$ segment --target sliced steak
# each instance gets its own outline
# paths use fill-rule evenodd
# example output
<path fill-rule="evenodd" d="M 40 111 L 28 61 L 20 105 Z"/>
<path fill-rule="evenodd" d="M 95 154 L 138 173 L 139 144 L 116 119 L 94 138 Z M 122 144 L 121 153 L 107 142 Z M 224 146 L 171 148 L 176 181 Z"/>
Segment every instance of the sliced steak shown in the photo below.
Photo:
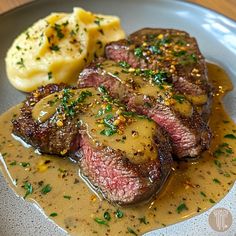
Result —
<path fill-rule="evenodd" d="M 189 102 L 185 95 L 181 94 L 177 91 L 171 85 L 166 79 L 166 73 L 147 69 L 134 69 L 127 63 L 121 62 L 117 62 L 101 59 L 98 62 L 93 64 L 81 73 L 77 84 L 81 87 L 99 87 L 103 86 L 110 96 L 118 99 L 127 105 L 128 109 L 149 117 L 166 130 L 170 136 L 172 143 L 174 153 L 178 158 L 187 157 L 194 157 L 198 155 L 204 150 L 208 148 L 211 135 L 210 131 L 205 121 L 197 111 L 194 105 Z"/>
<path fill-rule="evenodd" d="M 100 92 L 92 88 L 86 89 L 67 88 L 63 85 L 55 85 L 51 84 L 41 88 L 31 93 L 23 104 L 19 117 L 12 121 L 13 125 L 13 133 L 43 153 L 54 154 L 62 156 L 69 156 L 77 160 L 82 173 L 87 180 L 93 185 L 96 190 L 101 192 L 105 198 L 111 202 L 122 205 L 133 204 L 148 199 L 159 190 L 171 171 L 172 161 L 170 144 L 166 133 L 152 121 L 143 116 L 127 111 L 125 107 L 119 101 L 112 99 L 100 88 Z"/>
<path fill-rule="evenodd" d="M 107 58 L 118 62 L 124 61 L 131 65 L 131 67 L 136 68 L 158 70 L 167 73 L 168 80 L 173 83 L 175 89 L 184 94 L 185 94 L 192 103 L 196 105 L 201 105 L 206 104 L 211 93 L 211 87 L 208 82 L 206 64 L 203 56 L 200 51 L 196 40 L 187 33 L 183 31 L 172 29 L 161 29 L 146 28 L 139 30 L 129 36 L 127 40 L 121 40 L 108 44 L 105 49 L 106 55 Z"/>
<path fill-rule="evenodd" d="M 110 147 L 99 148 L 91 146 L 87 138 L 82 138 L 80 143 L 81 147 L 76 156 L 84 156 L 81 159 L 81 167 L 83 173 L 93 185 L 96 188 L 101 191 L 101 192 L 105 198 L 114 203 L 121 205 L 126 205 L 141 202 L 139 201 L 148 200 L 161 189 L 171 170 L 172 160 L 170 153 L 170 146 L 166 140 L 161 131 L 158 135 L 159 145 L 157 142 L 158 148 L 158 159 L 149 161 L 142 164 L 135 164 L 130 162 L 123 152 L 109 148 Z"/>
<path fill-rule="evenodd" d="M 49 119 L 42 123 L 35 121 L 32 117 L 32 111 L 36 104 L 45 97 L 51 94 L 55 94 L 55 93 L 65 89 L 65 85 L 52 84 L 44 87 L 41 87 L 35 91 L 29 94 L 29 95 L 23 104 L 20 115 L 18 118 L 12 121 L 13 125 L 13 133 L 18 136 L 22 138 L 25 142 L 31 145 L 43 153 L 54 154 L 58 155 L 67 154 L 71 147 L 71 143 L 78 138 L 79 135 L 77 125 L 77 120 L 67 117 L 66 124 L 67 125 L 59 127 L 53 120 L 53 118 Z"/>

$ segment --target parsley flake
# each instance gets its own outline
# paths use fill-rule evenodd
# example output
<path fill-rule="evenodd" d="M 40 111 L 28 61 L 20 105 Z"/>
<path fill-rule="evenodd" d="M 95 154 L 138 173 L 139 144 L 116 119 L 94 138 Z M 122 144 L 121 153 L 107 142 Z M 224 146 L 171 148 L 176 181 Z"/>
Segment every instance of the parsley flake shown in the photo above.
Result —
<path fill-rule="evenodd" d="M 50 72 L 52 71 L 48 72 L 48 80 L 52 79 L 52 72 Z"/>
<path fill-rule="evenodd" d="M 52 44 L 49 48 L 51 49 L 49 50 L 55 51 L 59 51 L 60 50 L 59 46 L 58 46 L 54 44 Z"/>
<path fill-rule="evenodd" d="M 48 193 L 52 190 L 52 186 L 51 188 L 50 184 L 45 185 L 41 190 L 42 195 L 43 194 L 47 194 Z"/>
<path fill-rule="evenodd" d="M 56 212 L 54 212 L 50 214 L 50 217 L 54 217 L 58 215 Z"/>
<path fill-rule="evenodd" d="M 24 200 L 28 195 L 33 193 L 33 189 L 32 185 L 28 182 L 25 182 L 23 186 L 23 187 L 26 191 L 25 195 L 24 196 Z"/>
<path fill-rule="evenodd" d="M 96 218 L 93 220 L 99 224 L 109 226 L 107 222 L 106 221 L 96 217 Z"/>
<path fill-rule="evenodd" d="M 183 203 L 179 205 L 176 210 L 178 214 L 185 210 L 189 210 L 188 209 L 185 203 Z"/>
<path fill-rule="evenodd" d="M 224 138 L 232 139 L 236 139 L 236 136 L 233 134 L 227 134 L 223 136 L 225 137 Z"/>

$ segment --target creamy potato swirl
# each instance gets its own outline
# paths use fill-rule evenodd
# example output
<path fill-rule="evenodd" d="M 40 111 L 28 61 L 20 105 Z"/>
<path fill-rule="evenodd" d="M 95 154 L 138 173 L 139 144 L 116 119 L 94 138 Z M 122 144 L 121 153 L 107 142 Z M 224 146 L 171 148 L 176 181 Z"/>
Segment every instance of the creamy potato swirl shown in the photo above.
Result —
<path fill-rule="evenodd" d="M 95 14 L 84 10 L 80 8 L 74 8 L 73 13 L 69 14 L 65 13 L 53 13 L 45 18 L 38 21 L 17 37 L 8 51 L 6 58 L 6 67 L 8 78 L 14 87 L 22 91 L 29 92 L 35 89 L 39 86 L 51 83 L 58 83 L 63 82 L 69 84 L 75 82 L 80 71 L 96 57 L 103 54 L 105 44 L 126 37 L 120 25 L 119 17 Z"/>

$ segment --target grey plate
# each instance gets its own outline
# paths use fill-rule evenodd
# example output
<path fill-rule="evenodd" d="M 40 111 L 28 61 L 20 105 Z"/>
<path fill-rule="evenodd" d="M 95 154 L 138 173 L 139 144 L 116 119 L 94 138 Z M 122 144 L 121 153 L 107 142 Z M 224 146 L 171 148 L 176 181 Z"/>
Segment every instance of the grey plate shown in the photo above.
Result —
<path fill-rule="evenodd" d="M 10 85 L 6 77 L 4 60 L 7 50 L 10 46 L 14 38 L 38 19 L 44 17 L 52 12 L 59 11 L 71 12 L 74 6 L 79 6 L 91 11 L 107 14 L 112 14 L 117 15 L 121 18 L 122 24 L 127 34 L 143 27 L 150 27 L 175 28 L 185 30 L 197 38 L 202 52 L 207 59 L 218 63 L 226 70 L 235 85 L 236 81 L 236 22 L 212 11 L 182 1 L 164 0 L 121 0 L 117 1 L 113 0 L 108 1 L 104 0 L 97 1 L 91 0 L 82 1 L 76 0 L 39 0 L 32 3 L 16 9 L 0 16 L 0 102 L 0 112 L 3 112 L 13 105 L 24 99 L 24 94 L 17 91 Z M 52 235 L 67 235 L 62 230 L 49 220 L 37 209 L 30 203 L 25 202 L 14 194 L 8 187 L 0 174 L 0 236 L 29 235 L 39 236 Z M 210 235 L 235 235 L 236 229 L 236 218 L 232 225 L 225 233 L 218 233 L 210 228 L 208 221 L 208 216 L 213 209 L 219 207 L 223 207 L 230 210 L 234 218 L 236 217 L 236 186 L 234 186 L 226 197 L 212 208 L 206 212 L 183 222 L 158 230 L 145 234 L 148 235 Z M 236 119 L 236 95 L 235 90 L 226 96 L 225 101 L 226 108 L 232 118 Z"/>

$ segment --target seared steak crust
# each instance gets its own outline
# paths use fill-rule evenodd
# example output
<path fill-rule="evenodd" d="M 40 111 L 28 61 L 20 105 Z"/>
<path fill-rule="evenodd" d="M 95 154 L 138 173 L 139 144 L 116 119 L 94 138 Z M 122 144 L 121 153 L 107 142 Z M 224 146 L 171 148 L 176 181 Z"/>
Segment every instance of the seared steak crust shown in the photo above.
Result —
<path fill-rule="evenodd" d="M 78 126 L 79 117 L 79 113 L 74 117 L 67 117 L 63 126 L 57 126 L 53 120 L 54 116 L 42 123 L 33 119 L 32 115 L 32 111 L 36 103 L 47 96 L 65 89 L 65 85 L 60 85 L 50 84 L 31 93 L 24 102 L 19 117 L 13 120 L 13 133 L 43 153 L 54 154 L 61 156 L 68 155 L 78 161 L 79 166 L 83 175 L 97 190 L 101 192 L 108 201 L 122 205 L 133 204 L 148 199 L 159 190 L 171 171 L 172 164 L 171 147 L 166 134 L 159 126 L 157 128 L 154 142 L 158 149 L 158 158 L 141 164 L 135 164 L 129 161 L 125 153 L 119 150 L 115 150 L 108 146 L 100 145 L 96 145 L 92 143 L 86 131 L 86 127 Z"/>

